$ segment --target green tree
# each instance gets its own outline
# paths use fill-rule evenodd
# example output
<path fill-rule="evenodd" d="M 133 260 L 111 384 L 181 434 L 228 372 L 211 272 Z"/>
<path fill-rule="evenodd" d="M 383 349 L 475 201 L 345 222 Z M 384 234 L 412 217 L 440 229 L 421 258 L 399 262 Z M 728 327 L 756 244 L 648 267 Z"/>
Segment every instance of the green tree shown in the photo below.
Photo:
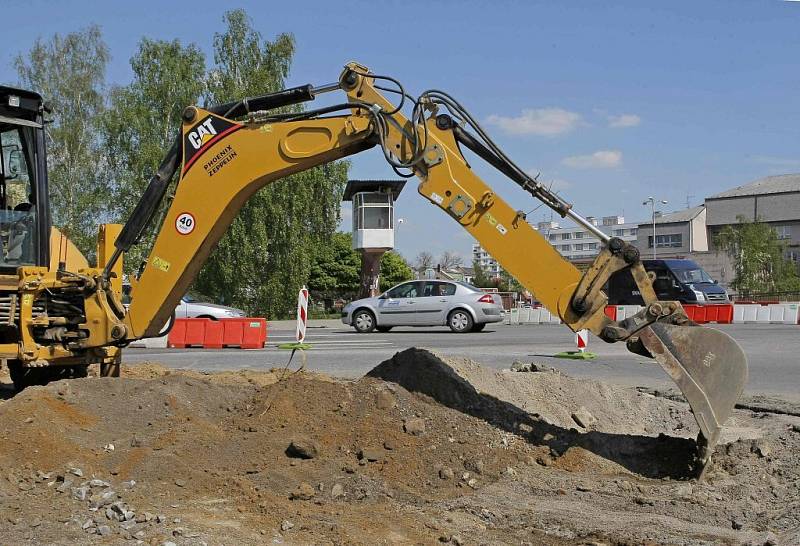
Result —
<path fill-rule="evenodd" d="M 749 222 L 742 216 L 738 216 L 739 224 L 726 226 L 715 238 L 715 245 L 729 254 L 734 263 L 735 277 L 730 286 L 741 293 L 800 291 L 800 279 L 795 264 L 784 257 L 785 246 L 778 238 L 774 229 L 759 220 Z"/>
<path fill-rule="evenodd" d="M 308 287 L 311 293 L 316 300 L 334 299 L 340 297 L 351 300 L 358 293 L 359 287 L 361 264 L 361 259 L 358 252 L 352 248 L 352 237 L 350 233 L 337 232 L 333 234 L 331 244 L 321 246 L 312 258 Z"/>
<path fill-rule="evenodd" d="M 51 121 L 47 126 L 48 164 L 52 221 L 88 256 L 93 255 L 98 224 L 105 219 L 102 213 L 107 197 L 101 171 L 103 156 L 97 136 L 97 123 L 104 110 L 104 85 L 106 69 L 110 56 L 98 26 L 89 27 L 63 36 L 56 34 L 47 41 L 38 38 L 28 53 L 18 55 L 14 62 L 22 86 L 39 92 L 52 110 Z"/>
<path fill-rule="evenodd" d="M 297 289 L 308 282 L 313 257 L 318 249 L 329 244 L 340 217 L 340 203 L 347 177 L 347 162 L 338 162 L 294 175 L 260 190 L 244 206 L 200 273 L 195 285 L 197 289 L 227 303 L 236 304 L 251 313 L 265 314 L 271 318 L 287 316 L 294 312 Z M 271 41 L 263 40 L 243 10 L 234 10 L 224 14 L 225 32 L 214 37 L 214 68 L 209 72 L 207 100 L 212 103 L 221 103 L 278 90 L 284 87 L 294 52 L 294 38 L 288 34 L 281 34 Z"/>
<path fill-rule="evenodd" d="M 478 260 L 473 260 L 473 268 L 474 272 L 473 279 L 473 285 L 480 288 L 489 287 L 493 286 L 484 269 Z"/>
<path fill-rule="evenodd" d="M 205 57 L 195 44 L 185 46 L 177 41 L 167 42 L 143 38 L 139 44 L 138 50 L 130 62 L 133 72 L 133 80 L 129 85 L 112 89 L 110 96 L 110 107 L 102 118 L 101 133 L 106 151 L 108 176 L 112 198 L 109 202 L 109 208 L 114 219 L 124 222 L 140 199 L 151 175 L 157 168 L 179 133 L 182 111 L 187 105 L 195 104 L 204 93 Z M 157 220 L 140 243 L 127 254 L 125 261 L 127 272 L 136 271 L 149 250 L 159 223 Z M 167 205 L 166 201 L 162 206 L 162 211 Z"/>
<path fill-rule="evenodd" d="M 401 282 L 413 279 L 414 277 L 413 270 L 403 257 L 398 253 L 394 251 L 388 251 L 381 257 L 380 272 L 380 289 L 384 291 Z"/>

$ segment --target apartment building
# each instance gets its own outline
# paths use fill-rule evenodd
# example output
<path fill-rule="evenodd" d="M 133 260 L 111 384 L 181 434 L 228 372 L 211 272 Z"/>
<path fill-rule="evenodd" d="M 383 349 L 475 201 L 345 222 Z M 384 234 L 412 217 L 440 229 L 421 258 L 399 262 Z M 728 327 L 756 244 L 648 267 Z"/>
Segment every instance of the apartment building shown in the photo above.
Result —
<path fill-rule="evenodd" d="M 557 222 L 549 221 L 547 222 L 539 222 L 536 227 L 547 239 L 550 244 L 563 256 L 570 261 L 580 263 L 591 262 L 600 251 L 602 244 L 595 236 L 582 226 L 560 226 Z M 606 216 L 599 219 L 595 217 L 586 217 L 589 221 L 603 232 L 613 237 L 618 237 L 626 241 L 635 242 L 638 234 L 639 222 L 632 222 L 626 223 L 623 216 L 617 215 L 613 216 Z"/>

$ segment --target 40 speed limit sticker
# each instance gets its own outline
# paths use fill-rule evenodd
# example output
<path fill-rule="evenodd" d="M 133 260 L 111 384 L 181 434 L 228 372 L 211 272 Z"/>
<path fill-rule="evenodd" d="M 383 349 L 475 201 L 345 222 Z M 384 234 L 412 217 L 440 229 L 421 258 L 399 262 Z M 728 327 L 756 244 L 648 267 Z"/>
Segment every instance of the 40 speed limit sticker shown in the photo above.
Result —
<path fill-rule="evenodd" d="M 194 217 L 191 213 L 185 212 L 178 215 L 175 222 L 175 227 L 178 232 L 183 235 L 187 235 L 193 232 L 195 228 L 196 222 Z"/>

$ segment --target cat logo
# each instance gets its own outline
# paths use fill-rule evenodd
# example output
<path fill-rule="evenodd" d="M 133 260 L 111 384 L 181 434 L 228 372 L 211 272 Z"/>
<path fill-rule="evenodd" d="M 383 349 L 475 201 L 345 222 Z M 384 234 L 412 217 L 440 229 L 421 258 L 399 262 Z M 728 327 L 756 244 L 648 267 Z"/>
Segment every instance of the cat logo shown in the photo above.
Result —
<path fill-rule="evenodd" d="M 199 150 L 205 143 L 217 135 L 217 131 L 214 126 L 212 117 L 209 117 L 198 125 L 197 125 L 195 129 L 188 133 L 187 137 L 189 142 L 195 150 Z"/>
<path fill-rule="evenodd" d="M 244 127 L 239 124 L 231 121 L 214 115 L 209 115 L 185 132 L 183 140 L 184 160 L 184 164 L 183 173 L 185 174 L 197 160 L 218 143 L 234 132 Z"/>

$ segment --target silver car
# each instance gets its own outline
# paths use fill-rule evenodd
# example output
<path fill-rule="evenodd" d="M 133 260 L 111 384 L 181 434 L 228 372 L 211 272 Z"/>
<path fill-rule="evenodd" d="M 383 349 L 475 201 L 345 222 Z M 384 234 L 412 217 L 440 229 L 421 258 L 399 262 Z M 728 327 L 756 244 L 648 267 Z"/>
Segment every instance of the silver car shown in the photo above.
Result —
<path fill-rule="evenodd" d="M 437 326 L 448 325 L 453 332 L 462 333 L 473 331 L 480 331 L 489 323 L 499 322 L 503 320 L 503 309 L 499 295 L 486 293 L 471 285 L 455 281 L 433 280 L 418 280 L 401 283 L 377 297 L 357 300 L 346 305 L 342 312 L 342 323 L 353 326 L 359 333 L 367 333 L 373 331 L 386 332 L 396 326 Z"/>
<path fill-rule="evenodd" d="M 246 313 L 242 310 L 226 306 L 204 302 L 197 300 L 188 294 L 182 297 L 175 311 L 177 318 L 208 318 L 213 320 L 227 318 L 232 318 L 245 317 Z"/>
<path fill-rule="evenodd" d="M 245 317 L 246 313 L 242 310 L 226 306 L 210 303 L 202 302 L 187 293 L 181 299 L 175 310 L 175 318 L 208 318 L 214 320 L 226 318 L 234 318 Z M 126 309 L 129 307 L 131 300 L 131 284 L 124 283 L 122 289 L 122 302 Z"/>

